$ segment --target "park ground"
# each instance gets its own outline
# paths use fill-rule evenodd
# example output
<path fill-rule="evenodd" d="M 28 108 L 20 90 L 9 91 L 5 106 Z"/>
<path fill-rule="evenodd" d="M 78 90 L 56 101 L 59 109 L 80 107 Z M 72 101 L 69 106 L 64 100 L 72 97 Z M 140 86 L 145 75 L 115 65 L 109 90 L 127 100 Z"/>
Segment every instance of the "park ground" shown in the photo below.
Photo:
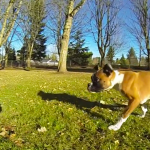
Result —
<path fill-rule="evenodd" d="M 95 94 L 87 92 L 87 85 L 90 81 L 91 73 L 79 72 L 70 72 L 63 74 L 61 74 L 51 70 L 34 70 L 30 71 L 18 70 L 0 70 L 0 105 L 1 103 L 0 112 L 0 149 L 3 150 L 9 149 L 16 150 L 80 150 L 145 150 L 150 149 L 150 113 L 148 112 L 145 118 L 141 119 L 137 115 L 142 113 L 140 107 L 135 110 L 134 112 L 123 125 L 119 131 L 112 131 L 108 130 L 108 125 L 115 124 L 128 101 L 120 95 L 120 93 L 112 89 L 108 92 L 97 93 Z"/>

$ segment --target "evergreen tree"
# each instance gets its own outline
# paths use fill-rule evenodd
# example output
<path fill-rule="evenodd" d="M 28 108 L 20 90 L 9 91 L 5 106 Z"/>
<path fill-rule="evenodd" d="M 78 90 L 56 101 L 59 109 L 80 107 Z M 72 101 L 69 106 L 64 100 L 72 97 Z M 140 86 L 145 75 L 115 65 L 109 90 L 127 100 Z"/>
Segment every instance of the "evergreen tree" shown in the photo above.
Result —
<path fill-rule="evenodd" d="M 113 63 L 113 59 L 115 55 L 115 50 L 111 45 L 109 48 L 106 56 L 108 60 L 111 64 Z"/>
<path fill-rule="evenodd" d="M 45 44 L 47 39 L 46 38 L 43 33 L 45 25 L 45 23 L 41 23 L 41 28 L 38 33 L 38 34 L 35 39 L 34 46 L 33 45 L 32 59 L 35 60 L 41 61 L 42 59 L 46 57 L 46 46 Z M 27 58 L 27 47 L 28 49 L 27 42 L 28 40 L 25 35 L 24 39 L 24 43 L 22 48 L 18 52 L 20 56 L 20 60 L 22 60 L 22 62 L 26 62 L 25 61 Z"/>
<path fill-rule="evenodd" d="M 118 57 L 116 60 L 116 64 L 118 64 L 119 66 L 120 62 L 119 58 Z"/>
<path fill-rule="evenodd" d="M 28 48 L 27 43 L 27 39 L 25 35 L 24 40 L 24 42 L 22 48 L 21 49 L 17 51 L 18 55 L 20 58 L 22 66 L 25 67 L 27 56 L 27 46 Z"/>
<path fill-rule="evenodd" d="M 129 65 L 138 65 L 138 61 L 137 57 L 133 48 L 131 47 L 129 51 L 128 50 L 127 58 L 129 61 Z"/>
<path fill-rule="evenodd" d="M 41 0 L 37 1 L 33 0 L 31 2 L 30 0 L 28 4 L 27 2 L 27 7 L 28 5 L 30 6 L 29 10 L 29 14 L 27 16 L 28 23 L 26 29 L 27 30 L 25 34 L 27 35 L 24 38 L 24 42 L 23 46 L 19 52 L 20 58 L 23 62 L 24 65 L 26 62 L 27 67 L 31 68 L 30 67 L 30 65 L 31 59 L 35 60 L 39 60 L 39 61 L 45 57 L 46 57 L 46 51 L 45 53 L 46 47 L 45 42 L 46 44 L 46 38 L 43 33 L 45 25 L 44 21 L 45 17 L 45 1 Z"/>
<path fill-rule="evenodd" d="M 8 60 L 16 60 L 16 54 L 15 49 L 11 49 L 11 47 L 8 54 Z"/>
<path fill-rule="evenodd" d="M 89 48 L 88 47 L 84 47 L 85 42 L 85 38 L 84 40 L 81 32 L 82 31 L 77 31 L 75 35 L 72 38 L 72 40 L 69 45 L 68 54 L 68 59 L 69 61 L 75 63 L 73 64 L 82 65 L 86 65 L 90 62 L 88 61 L 92 61 L 89 59 L 91 58 L 93 54 L 92 52 L 88 52 L 89 50 Z"/>
<path fill-rule="evenodd" d="M 120 63 L 122 66 L 127 65 L 127 62 L 123 54 L 122 55 L 122 56 L 120 60 Z"/>
<path fill-rule="evenodd" d="M 45 44 L 47 39 L 46 38 L 43 33 L 45 25 L 45 23 L 41 23 L 41 29 L 39 31 L 37 36 L 36 37 L 33 49 L 32 55 L 32 59 L 35 60 L 41 61 L 42 59 L 46 57 L 46 45 Z"/>

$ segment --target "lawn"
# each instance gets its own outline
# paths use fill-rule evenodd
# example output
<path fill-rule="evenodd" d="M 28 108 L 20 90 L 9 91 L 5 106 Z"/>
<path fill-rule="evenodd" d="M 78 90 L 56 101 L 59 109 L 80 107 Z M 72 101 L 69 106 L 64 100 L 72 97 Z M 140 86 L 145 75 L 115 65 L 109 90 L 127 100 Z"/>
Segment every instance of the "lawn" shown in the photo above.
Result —
<path fill-rule="evenodd" d="M 10 149 L 17 150 L 21 149 L 34 150 L 110 150 L 141 150 L 150 149 L 150 115 L 149 111 L 143 120 L 136 115 L 141 113 L 141 109 L 137 108 L 134 112 L 123 125 L 119 131 L 112 131 L 108 130 L 108 126 L 116 122 L 124 108 L 124 106 L 127 102 L 125 98 L 120 95 L 117 91 L 111 90 L 108 92 L 98 93 L 94 94 L 87 91 L 87 83 L 90 82 L 91 73 L 73 72 L 69 72 L 65 74 L 59 74 L 53 71 L 41 70 L 23 71 L 25 70 L 0 70 L 0 101 L 1 107 L 0 118 L 0 149 L 3 150 Z"/>

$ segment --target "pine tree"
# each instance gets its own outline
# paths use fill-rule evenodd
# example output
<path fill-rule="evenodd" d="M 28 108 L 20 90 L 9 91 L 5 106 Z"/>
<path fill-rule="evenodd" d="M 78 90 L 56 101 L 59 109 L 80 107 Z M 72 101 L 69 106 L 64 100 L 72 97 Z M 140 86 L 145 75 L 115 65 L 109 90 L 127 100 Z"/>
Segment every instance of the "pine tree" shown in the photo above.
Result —
<path fill-rule="evenodd" d="M 8 60 L 16 60 L 16 54 L 15 49 L 11 49 L 11 47 L 8 54 Z"/>
<path fill-rule="evenodd" d="M 45 25 L 45 23 L 41 23 L 41 29 L 39 31 L 37 36 L 36 37 L 33 49 L 32 58 L 33 60 L 37 60 L 40 61 L 44 58 L 46 57 L 46 45 L 45 44 L 47 39 L 46 38 L 43 33 Z"/>
<path fill-rule="evenodd" d="M 25 35 L 24 40 L 24 42 L 22 48 L 16 52 L 19 54 L 17 54 L 20 58 L 22 66 L 25 67 L 26 65 L 27 51 L 27 46 L 28 48 L 27 43 L 27 39 Z"/>
<path fill-rule="evenodd" d="M 120 61 L 118 57 L 116 60 L 116 64 L 119 65 L 120 63 Z"/>
<path fill-rule="evenodd" d="M 81 32 L 82 31 L 77 31 L 75 35 L 72 38 L 72 40 L 69 45 L 68 54 L 68 61 L 69 59 L 71 63 L 71 60 L 74 64 L 81 65 L 87 65 L 89 63 L 90 59 L 91 58 L 93 54 L 92 52 L 88 52 L 89 50 L 89 48 L 88 47 L 84 47 L 85 43 L 85 38 L 84 40 Z"/>
<path fill-rule="evenodd" d="M 41 23 L 41 29 L 39 31 L 37 36 L 36 36 L 33 48 L 32 57 L 33 60 L 41 61 L 42 59 L 46 57 L 46 46 L 45 44 L 47 39 L 46 38 L 43 33 L 45 25 L 45 23 Z M 27 58 L 27 47 L 28 49 L 27 42 L 28 40 L 26 36 L 24 38 L 24 43 L 21 49 L 21 50 L 18 51 L 18 52 L 20 56 L 20 60 L 22 60 L 23 64 Z"/>
<path fill-rule="evenodd" d="M 127 62 L 123 54 L 122 55 L 122 56 L 120 60 L 120 63 L 122 66 L 127 65 Z"/>
<path fill-rule="evenodd" d="M 137 57 L 133 48 L 131 47 L 129 51 L 128 50 L 127 58 L 129 61 L 129 65 L 138 65 L 138 62 Z"/>
<path fill-rule="evenodd" d="M 115 50 L 111 45 L 109 48 L 106 56 L 108 60 L 111 64 L 113 63 L 113 59 L 115 55 Z"/>

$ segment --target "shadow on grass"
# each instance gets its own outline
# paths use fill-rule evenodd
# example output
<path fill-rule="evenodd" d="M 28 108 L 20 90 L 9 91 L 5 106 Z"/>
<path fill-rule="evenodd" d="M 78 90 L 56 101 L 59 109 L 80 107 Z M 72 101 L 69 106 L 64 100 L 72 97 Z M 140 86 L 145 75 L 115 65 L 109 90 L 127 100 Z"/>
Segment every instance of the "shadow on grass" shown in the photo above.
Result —
<path fill-rule="evenodd" d="M 94 102 L 88 101 L 84 99 L 77 97 L 73 95 L 71 95 L 64 93 L 55 94 L 53 93 L 46 93 L 42 91 L 39 91 L 38 94 L 42 99 L 42 100 L 49 101 L 54 100 L 55 98 L 55 100 L 63 102 L 72 104 L 76 106 L 76 107 L 85 111 L 91 115 L 91 116 L 103 118 L 101 119 L 106 120 L 106 118 L 105 118 L 101 115 L 100 114 L 95 112 L 91 112 L 90 109 L 96 106 L 101 107 L 99 108 L 109 109 L 113 111 L 119 111 L 121 107 L 122 108 L 126 107 L 126 105 L 117 104 L 113 105 L 102 104 L 98 102 Z"/>
<path fill-rule="evenodd" d="M 0 103 L 0 112 L 2 112 L 2 107 Z"/>
<path fill-rule="evenodd" d="M 42 91 L 39 91 L 38 93 L 38 97 L 39 95 L 42 99 L 43 100 L 48 101 L 55 100 L 63 102 L 72 104 L 76 106 L 78 108 L 82 109 L 83 107 L 86 108 L 92 108 L 96 106 L 99 106 L 99 103 L 97 102 L 92 102 L 85 100 L 81 98 L 79 98 L 73 95 L 71 95 L 64 93 L 55 94 L 53 93 L 46 93 Z"/>

